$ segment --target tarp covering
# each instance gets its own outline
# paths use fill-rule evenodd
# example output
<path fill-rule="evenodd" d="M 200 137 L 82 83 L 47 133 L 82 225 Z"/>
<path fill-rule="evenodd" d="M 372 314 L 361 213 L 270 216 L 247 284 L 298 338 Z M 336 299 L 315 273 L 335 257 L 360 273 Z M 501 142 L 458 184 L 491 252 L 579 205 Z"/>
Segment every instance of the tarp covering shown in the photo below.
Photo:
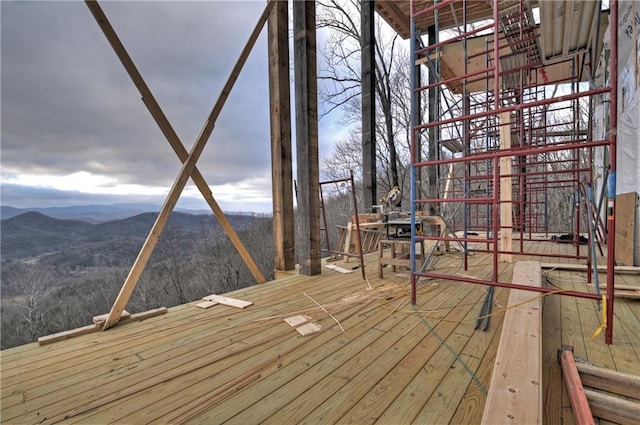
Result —
<path fill-rule="evenodd" d="M 633 192 L 640 194 L 640 63 L 640 38 L 638 34 L 640 27 L 640 3 L 636 1 L 622 1 L 619 5 L 619 20 L 618 27 L 619 49 L 619 86 L 618 90 L 619 104 L 617 163 L 618 173 L 616 187 L 616 194 Z M 640 205 L 636 202 L 634 253 L 634 265 L 640 265 Z"/>
<path fill-rule="evenodd" d="M 634 192 L 640 195 L 640 35 L 640 2 L 627 0 L 619 3 L 618 42 L 618 106 L 616 195 Z M 594 140 L 602 140 L 607 137 L 609 108 L 608 98 L 604 95 L 596 106 L 594 117 Z M 606 83 L 609 52 L 609 31 L 605 37 L 605 49 L 601 56 L 596 75 L 596 85 L 601 86 Z M 634 251 L 634 265 L 640 265 L 640 205 L 636 204 Z M 608 163 L 607 155 L 602 148 L 595 151 L 595 174 L 602 176 Z M 596 193 L 600 193 L 599 189 L 604 182 L 600 176 L 596 181 Z"/>

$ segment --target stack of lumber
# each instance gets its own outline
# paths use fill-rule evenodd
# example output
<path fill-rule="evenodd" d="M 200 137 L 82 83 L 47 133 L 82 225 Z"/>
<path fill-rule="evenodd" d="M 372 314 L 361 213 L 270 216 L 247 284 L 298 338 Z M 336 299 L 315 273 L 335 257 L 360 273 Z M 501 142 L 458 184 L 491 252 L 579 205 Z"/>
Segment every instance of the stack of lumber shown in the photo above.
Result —
<path fill-rule="evenodd" d="M 583 361 L 575 361 L 580 376 L 591 411 L 594 417 L 624 425 L 631 425 L 638 424 L 640 420 L 640 376 L 632 375 L 594 366 Z"/>

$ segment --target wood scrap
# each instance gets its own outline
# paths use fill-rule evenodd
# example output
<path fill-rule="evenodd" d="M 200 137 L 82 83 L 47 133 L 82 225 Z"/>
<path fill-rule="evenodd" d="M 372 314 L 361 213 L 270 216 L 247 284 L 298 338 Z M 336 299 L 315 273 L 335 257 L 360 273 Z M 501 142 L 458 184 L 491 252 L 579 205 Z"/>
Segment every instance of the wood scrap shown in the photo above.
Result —
<path fill-rule="evenodd" d="M 128 319 L 120 320 L 117 324 L 123 324 L 131 322 L 144 320 L 148 318 L 154 317 L 160 315 L 166 314 L 169 310 L 165 307 L 159 307 L 161 308 L 154 309 L 139 313 L 132 314 Z"/>
<path fill-rule="evenodd" d="M 320 326 L 313 322 L 309 322 L 295 328 L 301 335 L 306 336 L 320 331 L 321 330 Z"/>
<path fill-rule="evenodd" d="M 106 320 L 109 315 L 109 313 L 105 313 L 105 314 L 94 316 L 92 317 L 92 321 L 94 324 L 99 323 L 106 321 Z M 131 315 L 128 311 L 124 310 L 123 311 L 120 317 L 120 320 L 126 319 L 130 317 Z"/>
<path fill-rule="evenodd" d="M 302 325 L 310 321 L 312 319 L 311 318 L 305 315 L 299 315 L 290 317 L 284 319 L 290 326 L 295 327 Z"/>
<path fill-rule="evenodd" d="M 235 299 L 219 295 L 214 294 L 207 296 L 203 297 L 203 300 L 207 301 L 216 302 L 216 303 L 234 307 L 243 309 L 253 304 L 253 302 Z"/>
<path fill-rule="evenodd" d="M 204 309 L 207 309 L 213 306 L 218 305 L 218 303 L 213 301 L 204 301 L 195 305 L 196 307 Z"/>
<path fill-rule="evenodd" d="M 297 315 L 290 317 L 283 319 L 287 323 L 303 336 L 309 335 L 320 331 L 321 327 L 317 324 L 313 322 L 311 322 L 311 318 L 305 315 Z"/>
<path fill-rule="evenodd" d="M 99 323 L 94 323 L 94 324 L 74 329 L 61 332 L 37 338 L 39 345 L 44 345 L 63 340 L 76 336 L 78 336 L 94 332 L 100 329 Z"/>
<path fill-rule="evenodd" d="M 341 273 L 345 274 L 349 273 L 353 273 L 353 270 L 349 270 L 332 264 L 329 264 L 325 265 L 325 268 Z"/>
<path fill-rule="evenodd" d="M 98 322 L 90 325 L 45 336 L 38 338 L 39 345 L 44 345 L 63 340 L 77 336 L 88 334 L 102 329 L 102 322 Z M 142 320 L 164 314 L 168 311 L 166 307 L 160 307 L 162 308 L 155 309 L 140 313 L 132 314 L 127 318 L 120 319 L 114 326 Z"/>

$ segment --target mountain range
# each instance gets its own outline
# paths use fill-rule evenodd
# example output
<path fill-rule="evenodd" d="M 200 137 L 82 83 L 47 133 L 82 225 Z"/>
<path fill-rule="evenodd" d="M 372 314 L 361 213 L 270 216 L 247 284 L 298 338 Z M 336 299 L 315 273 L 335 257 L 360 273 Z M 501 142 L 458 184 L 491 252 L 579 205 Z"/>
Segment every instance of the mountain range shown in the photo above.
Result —
<path fill-rule="evenodd" d="M 60 266 L 65 265 L 71 267 L 115 266 L 131 263 L 145 240 L 157 217 L 158 212 L 146 212 L 125 218 L 96 223 L 75 219 L 62 219 L 51 217 L 38 211 L 30 211 L 4 219 L 4 209 L 3 218 L 0 224 L 0 253 L 3 262 L 13 260 L 28 260 L 36 258 L 43 263 Z M 171 215 L 160 240 L 162 242 L 172 238 L 187 249 L 197 241 L 206 237 L 223 238 L 223 228 L 212 214 L 191 214 L 175 211 Z M 236 233 L 246 230 L 269 218 L 244 215 L 226 215 Z M 66 214 L 74 212 L 67 209 Z"/>
<path fill-rule="evenodd" d="M 18 208 L 4 205 L 0 207 L 0 217 L 2 220 L 9 219 L 27 212 L 37 212 L 53 218 L 62 219 L 79 220 L 94 224 L 131 217 L 140 214 L 148 212 L 160 212 L 160 206 L 152 204 L 134 203 L 117 203 L 119 204 L 99 205 L 87 205 L 56 207 L 44 207 Z M 192 210 L 176 208 L 175 211 L 194 215 L 211 214 L 211 210 Z"/>

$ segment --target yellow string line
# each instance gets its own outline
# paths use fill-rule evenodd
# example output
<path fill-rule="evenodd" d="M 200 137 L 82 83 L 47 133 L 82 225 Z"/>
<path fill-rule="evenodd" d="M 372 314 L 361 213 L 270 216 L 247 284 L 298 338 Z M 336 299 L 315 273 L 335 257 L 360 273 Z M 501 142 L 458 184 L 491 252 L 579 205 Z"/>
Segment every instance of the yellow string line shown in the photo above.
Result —
<path fill-rule="evenodd" d="M 606 293 L 601 293 L 601 307 L 602 305 L 601 312 L 601 324 L 594 332 L 591 336 L 591 339 L 594 339 L 600 335 L 607 327 L 607 300 Z M 572 283 L 575 284 L 584 285 L 588 284 L 587 278 L 580 276 L 572 275 Z M 550 280 L 547 274 L 546 278 L 552 285 L 557 286 Z M 547 273 L 553 271 L 562 272 L 561 270 L 550 269 Z M 581 281 L 577 281 L 579 277 Z M 619 316 L 613 314 L 617 317 Z"/>
<path fill-rule="evenodd" d="M 424 317 L 445 322 L 456 323 L 460 323 L 474 321 L 478 319 L 481 319 L 495 315 L 520 306 L 529 303 L 547 296 L 564 292 L 571 291 L 568 289 L 563 289 L 540 294 L 532 298 L 516 304 L 496 310 L 486 315 L 476 317 L 472 319 L 460 320 L 452 320 L 437 316 L 423 315 Z M 403 310 L 396 310 L 396 312 L 404 314 L 409 315 L 415 314 L 415 311 Z M 383 304 L 378 303 L 379 306 L 385 309 L 389 308 Z M 471 304 L 477 304 L 481 302 L 479 301 Z"/>

